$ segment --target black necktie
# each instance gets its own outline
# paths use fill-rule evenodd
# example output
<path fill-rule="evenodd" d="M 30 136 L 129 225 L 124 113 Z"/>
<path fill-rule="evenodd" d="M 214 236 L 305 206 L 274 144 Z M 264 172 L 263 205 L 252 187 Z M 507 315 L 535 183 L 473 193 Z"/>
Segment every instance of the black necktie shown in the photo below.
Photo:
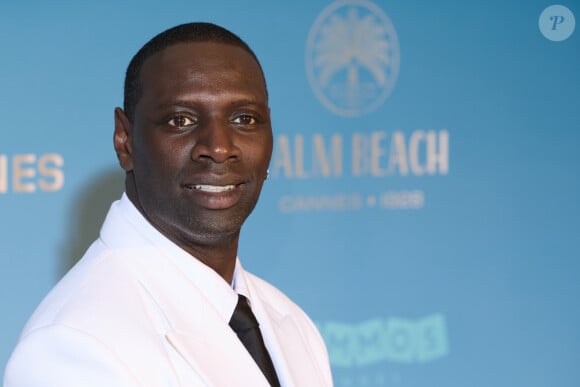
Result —
<path fill-rule="evenodd" d="M 272 361 L 266 348 L 259 328 L 259 324 L 249 306 L 246 298 L 242 295 L 238 295 L 238 302 L 229 323 L 230 327 L 235 331 L 238 337 L 258 365 L 269 382 L 272 387 L 280 387 L 280 385 Z"/>

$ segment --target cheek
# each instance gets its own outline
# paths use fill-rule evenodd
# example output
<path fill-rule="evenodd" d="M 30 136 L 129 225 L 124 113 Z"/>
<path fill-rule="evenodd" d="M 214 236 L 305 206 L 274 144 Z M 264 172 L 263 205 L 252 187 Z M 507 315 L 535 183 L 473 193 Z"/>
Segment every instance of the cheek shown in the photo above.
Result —
<path fill-rule="evenodd" d="M 179 195 L 183 165 L 180 161 L 179 154 L 168 148 L 156 146 L 157 147 L 149 147 L 145 146 L 140 153 L 138 162 L 135 167 L 134 171 L 136 184 L 141 194 L 141 198 L 143 205 L 148 207 L 150 213 L 164 212 L 163 208 L 167 209 L 171 205 L 172 199 Z"/>
<path fill-rule="evenodd" d="M 148 169 L 152 173 L 156 174 L 169 175 L 177 174 L 182 167 L 190 160 L 190 151 L 187 146 L 176 141 L 171 141 L 166 138 L 155 136 L 150 136 L 143 139 L 140 145 L 141 151 L 139 157 L 140 164 Z"/>
<path fill-rule="evenodd" d="M 269 165 L 270 159 L 270 153 L 266 151 L 258 149 L 254 149 L 247 155 L 246 160 L 248 160 L 248 166 L 249 164 L 256 174 L 261 174 L 265 172 Z"/>
<path fill-rule="evenodd" d="M 262 138 L 258 141 L 253 141 L 248 143 L 245 149 L 245 153 L 247 157 L 247 159 L 251 161 L 255 168 L 263 169 L 265 170 L 269 165 L 272 153 L 272 149 L 273 145 L 271 136 Z"/>

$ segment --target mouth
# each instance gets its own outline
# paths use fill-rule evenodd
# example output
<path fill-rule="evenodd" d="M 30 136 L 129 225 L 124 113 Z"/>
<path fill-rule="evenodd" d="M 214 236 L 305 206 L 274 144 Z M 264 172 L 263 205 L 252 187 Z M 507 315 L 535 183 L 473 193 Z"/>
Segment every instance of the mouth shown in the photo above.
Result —
<path fill-rule="evenodd" d="M 186 185 L 186 189 L 187 188 L 200 191 L 212 193 L 218 193 L 230 191 L 236 188 L 236 185 L 233 184 L 221 186 L 217 185 L 195 184 L 197 185 Z"/>
<path fill-rule="evenodd" d="M 243 187 L 245 183 L 233 184 L 199 184 L 194 183 L 182 185 L 188 192 L 187 197 L 197 206 L 212 210 L 221 210 L 233 207 L 240 201 L 243 196 L 245 191 Z"/>

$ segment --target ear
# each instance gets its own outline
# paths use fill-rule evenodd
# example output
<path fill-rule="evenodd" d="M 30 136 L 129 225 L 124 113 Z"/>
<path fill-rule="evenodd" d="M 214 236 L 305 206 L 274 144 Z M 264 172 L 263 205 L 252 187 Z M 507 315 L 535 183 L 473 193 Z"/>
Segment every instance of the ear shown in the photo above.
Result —
<path fill-rule="evenodd" d="M 132 153 L 132 124 L 122 109 L 117 107 L 114 112 L 114 120 L 115 124 L 114 137 L 114 146 L 120 165 L 127 172 L 132 171 L 134 167 Z"/>

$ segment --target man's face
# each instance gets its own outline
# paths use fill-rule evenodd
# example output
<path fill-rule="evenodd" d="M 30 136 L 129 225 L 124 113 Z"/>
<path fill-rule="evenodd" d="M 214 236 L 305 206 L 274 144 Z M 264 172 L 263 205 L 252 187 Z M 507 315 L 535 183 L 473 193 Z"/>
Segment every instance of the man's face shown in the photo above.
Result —
<path fill-rule="evenodd" d="M 118 153 L 121 145 L 127 149 L 127 157 L 119 156 L 124 169 L 133 173 L 134 193 L 129 196 L 151 223 L 165 235 L 182 247 L 216 243 L 224 237 L 237 236 L 241 225 L 254 208 L 266 176 L 272 150 L 272 132 L 265 83 L 258 65 L 251 55 L 240 47 L 212 42 L 194 42 L 173 45 L 150 57 L 143 65 L 140 75 L 142 93 L 135 110 L 135 116 L 132 124 L 117 110 L 115 142 Z M 126 144 L 119 144 L 120 127 L 128 126 Z"/>

